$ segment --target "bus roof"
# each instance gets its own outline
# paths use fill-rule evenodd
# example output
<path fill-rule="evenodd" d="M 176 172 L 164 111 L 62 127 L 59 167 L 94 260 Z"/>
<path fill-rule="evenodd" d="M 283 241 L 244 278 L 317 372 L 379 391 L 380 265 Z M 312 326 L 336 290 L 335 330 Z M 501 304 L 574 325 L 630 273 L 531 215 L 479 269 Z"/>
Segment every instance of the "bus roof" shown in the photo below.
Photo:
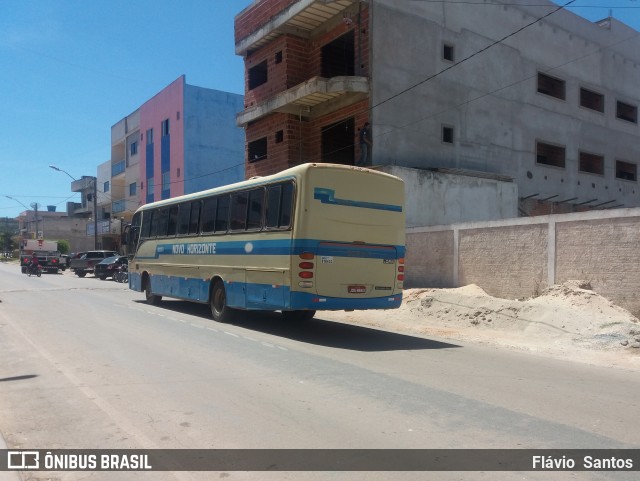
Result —
<path fill-rule="evenodd" d="M 372 169 L 363 167 L 349 165 L 326 163 L 305 163 L 290 168 L 274 174 L 266 176 L 258 176 L 239 182 L 197 192 L 158 201 L 146 204 L 138 208 L 136 212 L 173 204 L 185 201 L 194 200 L 214 194 L 223 193 L 238 190 L 244 188 L 266 184 L 292 178 L 302 177 L 311 169 L 355 170 L 372 173 L 376 175 L 383 176 L 403 182 L 398 177 Z"/>

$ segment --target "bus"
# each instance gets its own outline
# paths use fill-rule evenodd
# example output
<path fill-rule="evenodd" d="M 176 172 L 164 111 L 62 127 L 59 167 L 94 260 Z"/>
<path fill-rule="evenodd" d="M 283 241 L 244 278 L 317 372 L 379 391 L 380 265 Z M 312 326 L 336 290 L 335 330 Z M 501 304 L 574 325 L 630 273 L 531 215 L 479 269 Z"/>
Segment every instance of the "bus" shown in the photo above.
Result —
<path fill-rule="evenodd" d="M 134 214 L 128 235 L 129 289 L 145 293 L 147 303 L 156 304 L 164 297 L 209 304 L 213 319 L 219 322 L 228 322 L 238 310 L 280 311 L 285 319 L 304 320 L 313 318 L 318 310 L 392 309 L 401 306 L 404 275 L 405 233 L 404 184 L 400 178 L 368 168 L 324 163 L 306 163 L 269 176 L 255 177 L 238 183 L 147 204 L 139 208 Z"/>

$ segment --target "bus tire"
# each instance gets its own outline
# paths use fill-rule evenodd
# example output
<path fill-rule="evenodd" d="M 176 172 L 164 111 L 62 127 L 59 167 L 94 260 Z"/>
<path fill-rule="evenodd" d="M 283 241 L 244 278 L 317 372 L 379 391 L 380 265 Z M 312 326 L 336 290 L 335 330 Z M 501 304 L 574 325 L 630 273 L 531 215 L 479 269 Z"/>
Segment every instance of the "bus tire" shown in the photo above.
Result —
<path fill-rule="evenodd" d="M 294 310 L 292 311 L 282 311 L 282 316 L 285 321 L 299 322 L 311 320 L 315 316 L 316 312 L 315 310 Z"/>
<path fill-rule="evenodd" d="M 82 271 L 76 271 L 76 275 L 81 278 L 85 277 L 86 276 L 86 272 Z"/>
<path fill-rule="evenodd" d="M 217 322 L 226 323 L 232 321 L 232 309 L 226 304 L 226 293 L 223 281 L 219 279 L 214 282 L 211 290 L 210 301 L 210 307 L 213 319 Z"/>
<path fill-rule="evenodd" d="M 151 288 L 151 283 L 149 278 L 147 276 L 145 283 L 145 294 L 146 302 L 151 305 L 158 305 L 162 298 L 162 296 L 156 295 L 152 293 Z"/>

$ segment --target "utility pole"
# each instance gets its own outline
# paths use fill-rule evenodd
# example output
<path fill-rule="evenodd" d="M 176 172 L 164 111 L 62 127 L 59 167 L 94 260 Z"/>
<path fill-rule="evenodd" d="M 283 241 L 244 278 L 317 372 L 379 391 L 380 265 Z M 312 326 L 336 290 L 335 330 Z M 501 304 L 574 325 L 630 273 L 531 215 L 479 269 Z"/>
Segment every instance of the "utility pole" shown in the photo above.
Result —
<path fill-rule="evenodd" d="M 98 250 L 98 230 L 97 207 L 97 177 L 93 177 L 93 200 L 94 222 L 94 250 Z"/>

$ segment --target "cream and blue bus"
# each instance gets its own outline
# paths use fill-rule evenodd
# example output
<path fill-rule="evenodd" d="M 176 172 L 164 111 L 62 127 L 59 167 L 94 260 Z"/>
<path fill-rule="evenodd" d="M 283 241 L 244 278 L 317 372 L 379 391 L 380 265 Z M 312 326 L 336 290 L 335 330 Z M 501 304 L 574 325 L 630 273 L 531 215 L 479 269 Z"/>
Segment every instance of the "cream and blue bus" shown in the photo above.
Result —
<path fill-rule="evenodd" d="M 128 237 L 130 243 L 129 288 L 145 293 L 147 303 L 156 304 L 164 297 L 180 299 L 209 304 L 214 320 L 227 323 L 238 310 L 281 311 L 284 317 L 298 320 L 311 319 L 318 310 L 392 309 L 401 305 L 404 275 L 405 235 L 404 185 L 402 180 L 392 175 L 361 167 L 319 163 L 306 163 L 270 176 L 258 177 L 230 185 L 147 204 L 136 210 Z"/>

